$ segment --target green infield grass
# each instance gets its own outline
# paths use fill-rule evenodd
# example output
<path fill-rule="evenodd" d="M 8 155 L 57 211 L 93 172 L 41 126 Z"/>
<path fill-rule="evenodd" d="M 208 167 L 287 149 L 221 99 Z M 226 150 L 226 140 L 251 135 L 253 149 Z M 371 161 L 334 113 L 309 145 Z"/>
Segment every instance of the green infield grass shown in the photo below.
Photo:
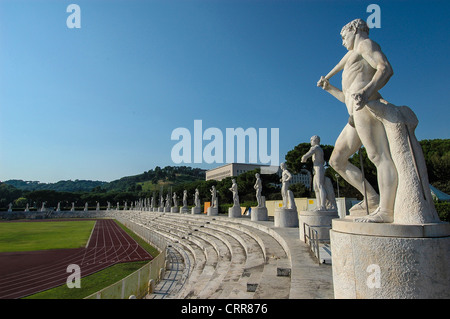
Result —
<path fill-rule="evenodd" d="M 23 298 L 26 299 L 82 299 L 102 289 L 119 281 L 145 265 L 149 261 L 139 261 L 135 262 L 123 263 L 116 264 L 100 271 L 85 277 L 82 277 L 80 282 L 81 288 L 68 288 L 66 284 Z"/>
<path fill-rule="evenodd" d="M 0 223 L 0 252 L 34 251 L 39 250 L 59 249 L 80 248 L 86 245 L 95 223 L 92 219 L 88 221 L 60 221 L 38 222 L 12 222 Z"/>

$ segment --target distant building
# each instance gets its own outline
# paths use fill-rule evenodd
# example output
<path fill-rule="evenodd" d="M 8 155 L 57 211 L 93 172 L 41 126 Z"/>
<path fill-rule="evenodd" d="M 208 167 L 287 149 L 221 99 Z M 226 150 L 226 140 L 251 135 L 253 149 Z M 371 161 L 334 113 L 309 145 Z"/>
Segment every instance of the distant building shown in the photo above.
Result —
<path fill-rule="evenodd" d="M 268 167 L 268 165 L 253 164 L 239 163 L 231 163 L 206 171 L 206 181 L 211 180 L 215 180 L 219 181 L 227 177 L 237 176 L 248 171 L 254 170 L 258 168 L 264 167 Z"/>

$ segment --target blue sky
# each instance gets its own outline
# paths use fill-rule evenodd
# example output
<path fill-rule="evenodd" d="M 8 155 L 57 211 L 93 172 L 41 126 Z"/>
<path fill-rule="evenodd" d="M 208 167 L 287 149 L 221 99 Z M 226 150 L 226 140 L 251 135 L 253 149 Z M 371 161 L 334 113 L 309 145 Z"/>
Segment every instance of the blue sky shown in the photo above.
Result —
<path fill-rule="evenodd" d="M 339 35 L 342 26 L 356 18 L 368 19 L 367 5 L 377 3 L 381 10 L 381 28 L 371 30 L 370 37 L 379 43 L 394 69 L 394 75 L 380 93 L 391 103 L 410 106 L 420 119 L 416 134 L 418 139 L 450 138 L 448 102 L 450 64 L 448 60 L 450 41 L 450 1 L 294 1 L 156 0 L 98 1 L 94 0 L 14 1 L 0 0 L 0 180 L 17 179 L 51 182 L 80 179 L 110 181 L 125 176 L 138 174 L 158 166 L 176 165 L 171 158 L 171 149 L 178 142 L 170 140 L 172 131 L 180 126 L 194 132 L 194 120 L 202 120 L 203 130 L 214 126 L 225 133 L 226 128 L 279 128 L 280 140 L 279 148 L 280 160 L 298 143 L 309 142 L 311 135 L 320 135 L 322 144 L 333 145 L 348 118 L 345 106 L 315 85 L 321 76 L 327 74 L 346 52 Z M 66 7 L 73 2 L 81 7 L 81 29 L 68 29 Z M 222 164 L 187 164 L 180 164 L 211 169 Z M 340 73 L 330 82 L 340 88 Z"/>

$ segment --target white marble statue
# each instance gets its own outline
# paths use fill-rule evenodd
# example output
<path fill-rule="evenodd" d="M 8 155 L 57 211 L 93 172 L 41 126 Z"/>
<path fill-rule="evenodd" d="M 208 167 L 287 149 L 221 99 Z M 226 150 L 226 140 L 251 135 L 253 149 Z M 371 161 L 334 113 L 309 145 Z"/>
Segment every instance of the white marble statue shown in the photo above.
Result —
<path fill-rule="evenodd" d="M 166 208 L 170 208 L 170 196 L 168 192 L 166 196 L 165 206 Z"/>
<path fill-rule="evenodd" d="M 398 107 L 389 103 L 383 99 L 378 91 L 386 85 L 393 73 L 392 67 L 378 44 L 369 38 L 369 28 L 363 20 L 356 19 L 344 26 L 341 32 L 343 44 L 348 51 L 340 61 L 326 76 L 322 76 L 317 84 L 347 106 L 347 110 L 350 116 L 347 124 L 337 139 L 329 164 L 348 182 L 363 194 L 367 194 L 362 202 L 352 209 L 356 211 L 364 211 L 367 206 L 371 214 L 360 218 L 355 221 L 386 223 L 392 222 L 409 224 L 439 221 L 429 192 L 428 178 L 421 148 L 413 133 L 418 121 L 411 109 L 405 106 Z M 360 148 L 362 144 L 365 148 L 369 158 L 377 168 L 379 196 L 367 181 L 363 180 L 361 170 L 347 161 Z M 342 91 L 330 84 L 329 80 L 342 70 Z"/>
<path fill-rule="evenodd" d="M 164 198 L 162 192 L 161 192 L 159 200 L 159 206 L 160 208 L 164 208 Z"/>
<path fill-rule="evenodd" d="M 256 207 L 264 207 L 261 194 L 262 192 L 262 182 L 260 178 L 260 174 L 258 173 L 255 174 L 256 180 L 256 181 L 254 185 L 254 189 L 256 190 L 256 197 L 258 206 Z"/>
<path fill-rule="evenodd" d="M 29 212 L 29 205 L 27 202 L 26 207 L 24 211 L 26 212 Z"/>
<path fill-rule="evenodd" d="M 9 203 L 8 206 L 8 212 L 12 212 L 12 203 Z"/>
<path fill-rule="evenodd" d="M 320 146 L 320 136 L 315 135 L 310 138 L 311 147 L 309 151 L 301 157 L 301 162 L 304 163 L 311 157 L 313 162 L 314 175 L 313 180 L 313 185 L 316 197 L 317 202 L 317 206 L 315 210 L 319 211 L 323 211 L 331 209 L 336 210 L 336 203 L 334 193 L 331 185 L 331 189 L 326 185 L 331 182 L 325 175 L 325 163 L 323 150 Z"/>
<path fill-rule="evenodd" d="M 183 207 L 187 207 L 187 203 L 188 195 L 187 190 L 184 190 L 183 193 Z"/>
<path fill-rule="evenodd" d="M 178 198 L 176 194 L 176 192 L 174 192 L 172 197 L 173 201 L 173 207 L 177 208 L 178 206 Z"/>
<path fill-rule="evenodd" d="M 194 200 L 195 207 L 199 207 L 201 206 L 200 202 L 199 193 L 198 189 L 195 189 Z"/>
<path fill-rule="evenodd" d="M 59 212 L 61 211 L 60 207 L 60 203 L 62 202 L 58 202 L 57 205 L 56 211 Z"/>
<path fill-rule="evenodd" d="M 216 208 L 218 208 L 217 193 L 216 189 L 214 185 L 213 184 L 210 191 L 211 193 L 211 207 Z"/>
<path fill-rule="evenodd" d="M 238 190 L 238 186 L 235 179 L 232 179 L 232 185 L 229 189 L 233 194 L 233 206 L 236 207 L 240 207 L 239 200 Z"/>
<path fill-rule="evenodd" d="M 39 211 L 44 212 L 46 211 L 46 207 L 45 206 L 46 202 L 43 202 L 41 208 L 42 209 Z"/>
<path fill-rule="evenodd" d="M 73 201 L 72 204 L 70 211 L 73 211 L 71 212 L 75 211 L 75 204 Z"/>
<path fill-rule="evenodd" d="M 289 182 L 292 178 L 292 174 L 287 170 L 286 165 L 287 164 L 281 162 L 280 167 L 282 171 L 281 173 L 281 177 L 280 181 L 282 185 L 281 190 L 283 204 L 282 205 L 283 208 L 288 208 L 289 197 L 288 190 L 289 186 Z"/>

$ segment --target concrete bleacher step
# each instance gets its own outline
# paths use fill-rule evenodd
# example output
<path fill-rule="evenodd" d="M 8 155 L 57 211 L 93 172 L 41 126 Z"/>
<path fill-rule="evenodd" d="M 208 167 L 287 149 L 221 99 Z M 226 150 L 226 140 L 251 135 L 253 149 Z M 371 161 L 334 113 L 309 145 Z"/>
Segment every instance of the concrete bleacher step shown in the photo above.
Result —
<path fill-rule="evenodd" d="M 228 247 L 232 247 L 234 244 L 234 251 L 238 242 L 230 243 L 230 241 L 235 241 L 232 237 L 219 231 L 212 233 L 211 229 L 203 228 L 201 224 L 195 222 L 187 223 L 183 223 L 183 225 L 177 225 L 177 221 L 166 217 L 158 219 L 159 225 L 156 227 L 161 227 L 161 224 L 170 225 L 171 228 L 184 229 L 183 231 L 191 233 L 190 238 L 199 237 L 209 241 L 216 249 L 219 254 L 222 258 L 217 263 L 214 271 L 205 267 L 208 276 L 204 276 L 200 282 L 197 279 L 196 289 L 191 291 L 186 297 L 191 298 L 208 298 L 212 293 L 220 288 L 221 280 L 225 278 L 228 272 L 233 273 L 233 268 L 239 267 L 240 260 L 236 266 L 236 256 L 233 261 L 234 265 L 227 256 L 230 254 Z M 242 251 L 240 250 L 236 253 L 242 255 Z M 243 271 L 239 270 L 238 275 Z"/>
<path fill-rule="evenodd" d="M 247 255 L 246 264 L 243 269 L 240 277 L 236 280 L 237 274 L 235 274 L 233 281 L 225 281 L 220 295 L 216 294 L 212 297 L 227 298 L 260 298 L 288 298 L 290 285 L 290 262 L 284 249 L 277 240 L 267 233 L 249 225 L 243 224 L 240 221 L 221 218 L 210 218 L 202 216 L 172 216 L 172 218 L 177 218 L 184 221 L 187 224 L 196 227 L 203 225 L 204 229 L 210 228 L 217 232 L 223 231 L 238 239 L 245 250 Z M 275 297 L 273 293 L 274 289 L 278 291 Z M 228 285 L 233 287 L 231 288 L 226 286 Z M 266 264 L 262 267 L 257 267 Z"/>
<path fill-rule="evenodd" d="M 236 288 L 236 282 L 238 282 L 242 276 L 242 274 L 245 270 L 247 260 L 247 253 L 248 247 L 244 248 L 242 244 L 246 245 L 244 240 L 241 238 L 242 234 L 240 235 L 228 229 L 201 227 L 200 226 L 205 224 L 205 220 L 184 220 L 185 223 L 189 225 L 194 225 L 198 231 L 195 234 L 199 235 L 203 233 L 212 234 L 216 237 L 218 237 L 227 244 L 230 249 L 232 257 L 230 265 L 221 265 L 222 269 L 216 273 L 216 275 L 198 296 L 200 298 L 217 298 L 220 294 L 221 298 L 225 298 L 224 293 L 229 293 L 229 289 L 225 287 L 231 283 Z M 170 221 L 173 223 L 176 221 Z M 241 289 L 247 289 L 245 287 Z M 236 239 L 237 236 L 239 240 Z"/>

